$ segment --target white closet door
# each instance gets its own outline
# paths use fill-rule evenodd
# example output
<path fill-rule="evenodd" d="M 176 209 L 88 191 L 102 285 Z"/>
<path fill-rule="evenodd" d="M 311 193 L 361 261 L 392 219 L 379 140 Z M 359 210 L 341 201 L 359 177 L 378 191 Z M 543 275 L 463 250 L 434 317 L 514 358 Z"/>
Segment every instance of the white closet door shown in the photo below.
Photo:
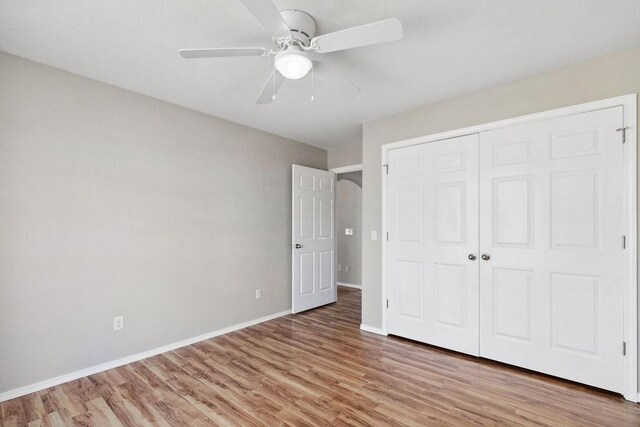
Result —
<path fill-rule="evenodd" d="M 621 393 L 623 387 L 623 328 L 622 168 L 623 153 L 620 133 L 615 131 L 623 122 L 622 107 L 618 107 L 486 132 L 480 135 L 480 250 L 491 258 L 480 262 L 480 356 L 489 358 Z"/>
<path fill-rule="evenodd" d="M 388 158 L 389 170 L 387 185 L 387 228 L 389 235 L 387 250 L 387 278 L 389 303 L 388 316 L 388 329 L 389 333 L 474 355 L 478 355 L 478 260 L 472 260 L 478 249 L 478 166 L 477 155 L 478 137 L 476 134 L 390 151 Z"/>

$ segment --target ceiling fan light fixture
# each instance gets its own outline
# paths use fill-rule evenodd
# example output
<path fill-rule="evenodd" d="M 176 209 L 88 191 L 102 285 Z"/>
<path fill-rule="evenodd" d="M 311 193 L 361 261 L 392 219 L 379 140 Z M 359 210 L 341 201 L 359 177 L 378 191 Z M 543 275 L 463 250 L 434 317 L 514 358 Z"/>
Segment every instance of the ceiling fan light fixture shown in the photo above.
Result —
<path fill-rule="evenodd" d="M 310 71 L 313 66 L 312 61 L 308 58 L 306 53 L 298 46 L 293 45 L 275 55 L 275 67 L 285 78 L 295 80 L 302 78 Z"/>

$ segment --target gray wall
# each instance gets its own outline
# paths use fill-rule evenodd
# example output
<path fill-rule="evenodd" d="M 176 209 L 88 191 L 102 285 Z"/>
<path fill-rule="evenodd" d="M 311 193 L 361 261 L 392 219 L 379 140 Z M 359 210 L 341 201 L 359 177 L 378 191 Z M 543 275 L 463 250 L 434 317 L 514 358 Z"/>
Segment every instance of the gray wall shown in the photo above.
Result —
<path fill-rule="evenodd" d="M 397 115 L 363 124 L 363 324 L 379 328 L 382 324 L 381 255 L 382 240 L 374 241 L 369 240 L 371 230 L 381 230 L 381 145 L 387 143 L 552 109 L 633 93 L 640 92 L 640 48 L 560 69 L 486 90 L 415 109 Z"/>
<path fill-rule="evenodd" d="M 362 140 L 330 147 L 328 150 L 328 167 L 333 168 L 361 164 L 362 162 Z"/>
<path fill-rule="evenodd" d="M 290 221 L 291 163 L 326 169 L 327 151 L 242 126 L 18 58 L 0 52 L 0 392 L 181 340 L 290 308 Z M 122 313 L 125 317 L 125 330 L 112 332 L 112 318 Z M 255 300 L 255 288 L 262 288 L 262 300 Z"/>
<path fill-rule="evenodd" d="M 362 188 L 355 182 L 361 182 L 361 172 L 353 172 L 338 175 L 336 195 L 337 253 L 337 264 L 342 265 L 342 270 L 337 272 L 337 280 L 339 282 L 357 285 L 361 285 L 361 259 L 362 229 L 361 225 L 362 219 Z M 353 235 L 345 235 L 345 228 L 353 228 Z M 350 270 L 347 272 L 345 268 L 348 264 Z M 342 179 L 346 176 L 348 179 Z"/>

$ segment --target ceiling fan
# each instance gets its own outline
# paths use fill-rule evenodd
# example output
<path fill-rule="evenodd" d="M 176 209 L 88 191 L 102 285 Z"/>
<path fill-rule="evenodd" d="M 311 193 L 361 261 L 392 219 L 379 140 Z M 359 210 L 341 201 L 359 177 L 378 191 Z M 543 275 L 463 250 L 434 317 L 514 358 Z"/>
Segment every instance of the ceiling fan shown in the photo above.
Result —
<path fill-rule="evenodd" d="M 276 48 L 268 49 L 257 47 L 185 49 L 179 51 L 182 57 L 189 59 L 202 58 L 246 56 L 274 56 L 274 68 L 255 103 L 267 104 L 275 100 L 276 95 L 285 78 L 295 80 L 302 78 L 310 72 L 331 74 L 335 77 L 347 80 L 325 64 L 312 58 L 310 52 L 321 54 L 395 41 L 403 39 L 403 28 L 398 18 L 393 18 L 318 36 L 316 36 L 317 23 L 312 16 L 300 10 L 287 10 L 279 12 L 271 0 L 240 0 L 244 5 L 273 36 Z"/>

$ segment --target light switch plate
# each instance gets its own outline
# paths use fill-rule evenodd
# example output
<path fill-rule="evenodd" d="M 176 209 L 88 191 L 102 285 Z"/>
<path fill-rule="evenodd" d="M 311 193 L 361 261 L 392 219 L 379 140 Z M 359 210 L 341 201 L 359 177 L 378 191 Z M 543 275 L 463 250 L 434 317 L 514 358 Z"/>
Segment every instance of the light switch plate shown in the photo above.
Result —
<path fill-rule="evenodd" d="M 377 232 L 376 230 L 372 230 L 371 233 L 371 240 L 373 241 L 377 241 Z"/>

